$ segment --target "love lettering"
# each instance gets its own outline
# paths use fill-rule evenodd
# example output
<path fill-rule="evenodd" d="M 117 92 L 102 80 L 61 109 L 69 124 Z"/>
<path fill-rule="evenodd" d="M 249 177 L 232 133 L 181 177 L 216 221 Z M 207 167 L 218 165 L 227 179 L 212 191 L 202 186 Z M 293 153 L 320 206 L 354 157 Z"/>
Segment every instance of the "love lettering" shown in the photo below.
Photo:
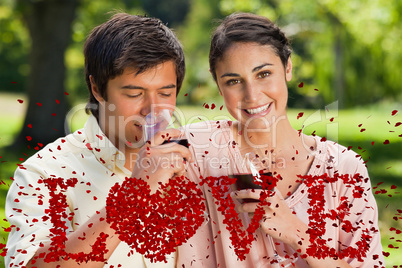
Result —
<path fill-rule="evenodd" d="M 335 173 L 333 177 L 330 177 L 326 174 L 315 176 L 308 175 L 304 176 L 299 176 L 304 184 L 308 185 L 308 190 L 309 204 L 311 209 L 308 211 L 309 215 L 309 228 L 308 232 L 310 236 L 310 240 L 311 244 L 307 250 L 307 254 L 319 258 L 329 257 L 342 259 L 348 257 L 358 259 L 361 263 L 369 248 L 369 242 L 372 238 L 368 229 L 363 226 L 358 226 L 345 218 L 350 212 L 351 205 L 347 196 L 341 196 L 339 206 L 335 209 L 324 213 L 324 208 L 325 200 L 322 198 L 324 194 L 324 184 L 334 183 L 339 180 L 353 191 L 353 198 L 364 198 L 364 193 L 365 189 L 360 186 L 364 178 L 358 173 L 352 176 L 348 174 L 343 174 Z M 346 232 L 355 232 L 357 229 L 362 228 L 362 234 L 359 241 L 356 243 L 356 247 L 347 247 L 338 252 L 333 248 L 327 247 L 325 239 L 320 238 L 325 234 L 325 223 L 328 218 L 336 224 L 340 224 L 342 230 Z"/>
<path fill-rule="evenodd" d="M 196 184 L 183 177 L 176 177 L 163 186 L 155 194 L 151 195 L 149 185 L 143 180 L 128 177 L 121 185 L 116 184 L 111 188 L 106 203 L 107 216 L 106 220 L 119 235 L 120 240 L 124 241 L 139 253 L 150 259 L 151 262 L 162 261 L 167 262 L 166 256 L 174 252 L 176 248 L 188 240 L 205 220 L 205 207 L 203 194 Z M 44 221 L 50 220 L 53 226 L 50 230 L 51 234 L 51 246 L 46 254 L 38 256 L 48 262 L 57 261 L 61 258 L 70 258 L 80 263 L 91 261 L 105 262 L 104 254 L 107 252 L 106 245 L 107 234 L 100 233 L 90 253 L 67 253 L 65 249 L 67 221 L 73 221 L 74 211 L 67 215 L 66 210 L 68 206 L 65 193 L 68 187 L 73 187 L 79 182 L 76 178 L 65 180 L 61 178 L 49 178 L 42 181 L 50 192 L 49 209 L 44 210 L 47 215 L 43 217 Z M 32 265 L 37 261 L 33 260 Z"/>
<path fill-rule="evenodd" d="M 251 244 L 254 239 L 253 235 L 257 228 L 259 228 L 259 223 L 264 214 L 263 206 L 269 206 L 267 199 L 280 177 L 274 177 L 262 175 L 261 178 L 262 182 L 255 181 L 255 183 L 263 187 L 265 190 L 260 197 L 260 205 L 255 212 L 250 224 L 245 231 L 242 229 L 243 225 L 235 209 L 235 204 L 233 200 L 229 195 L 231 185 L 235 183 L 236 178 L 231 178 L 227 176 L 215 177 L 207 177 L 202 180 L 201 184 L 207 184 L 211 189 L 212 195 L 216 200 L 219 208 L 218 209 L 225 219 L 225 223 L 230 233 L 230 238 L 236 254 L 240 260 L 244 260 L 249 252 Z"/>
<path fill-rule="evenodd" d="M 326 174 L 319 176 L 298 176 L 302 179 L 300 182 L 308 185 L 308 192 L 309 204 L 311 208 L 308 212 L 309 214 L 309 227 L 308 231 L 310 238 L 311 245 L 308 247 L 307 254 L 319 258 L 324 258 L 328 257 L 337 258 L 343 258 L 347 257 L 356 258 L 362 262 L 368 250 L 371 237 L 368 229 L 363 229 L 360 240 L 356 243 L 356 247 L 345 247 L 339 254 L 335 248 L 331 248 L 326 245 L 326 240 L 321 238 L 325 233 L 325 223 L 327 219 L 334 221 L 339 221 L 342 229 L 346 232 L 353 232 L 360 228 L 344 218 L 350 212 L 350 204 L 347 197 L 340 197 L 340 205 L 335 209 L 328 212 L 324 212 L 324 208 L 325 200 L 323 199 L 324 189 L 324 184 L 337 182 L 338 180 L 342 180 L 344 184 L 352 189 L 354 198 L 363 198 L 364 189 L 360 186 L 363 178 L 358 174 L 351 176 L 347 174 L 341 174 L 335 173 L 334 177 L 330 177 Z M 224 222 L 229 230 L 236 230 L 230 232 L 230 238 L 236 254 L 240 260 L 245 260 L 247 252 L 249 253 L 252 241 L 254 241 L 253 234 L 258 227 L 264 213 L 262 206 L 268 205 L 266 199 L 280 178 L 280 176 L 275 177 L 265 176 L 262 183 L 254 182 L 261 185 L 265 191 L 260 195 L 260 205 L 257 209 L 252 219 L 250 224 L 245 231 L 242 223 L 234 207 L 235 207 L 233 200 L 228 195 L 230 185 L 234 183 L 237 179 L 224 176 L 219 177 L 208 177 L 202 180 L 202 184 L 207 184 L 210 188 L 219 210 L 225 218 Z M 305 254 L 302 258 L 307 258 Z"/>
<path fill-rule="evenodd" d="M 130 245 L 134 250 L 148 258 L 153 262 L 166 261 L 166 256 L 171 253 L 179 246 L 188 240 L 205 220 L 205 208 L 203 194 L 197 185 L 182 177 L 170 180 L 167 184 L 161 186 L 161 190 L 154 194 L 150 195 L 150 188 L 146 181 L 128 177 L 121 185 L 117 184 L 111 188 L 107 201 L 107 221 L 118 234 L 120 239 Z M 362 227 L 356 226 L 345 218 L 350 211 L 350 200 L 346 197 L 340 197 L 340 204 L 336 209 L 324 212 L 323 185 L 341 180 L 352 190 L 354 198 L 364 198 L 364 189 L 359 186 L 363 178 L 358 173 L 353 176 L 336 173 L 332 178 L 326 174 L 318 176 L 299 176 L 301 183 L 308 185 L 309 211 L 309 232 L 311 244 L 307 250 L 307 254 L 318 258 L 333 257 L 352 257 L 362 261 L 369 247 L 370 236 L 368 229 L 362 230 L 361 240 L 353 247 L 347 247 L 339 253 L 333 248 L 327 247 L 325 239 L 320 238 L 325 234 L 325 220 L 339 221 L 344 232 L 352 232 Z M 74 187 L 77 183 L 77 179 L 48 178 L 41 181 L 49 190 L 50 195 L 49 208 L 45 212 L 44 221 L 50 220 L 53 226 L 50 230 L 51 234 L 51 246 L 46 254 L 39 256 L 49 262 L 56 261 L 60 258 L 71 258 L 78 262 L 97 261 L 106 261 L 104 257 L 107 235 L 101 232 L 92 248 L 92 253 L 66 253 L 64 244 L 67 240 L 66 233 L 66 222 L 73 219 L 75 213 L 66 214 L 67 205 L 65 191 L 70 187 Z M 235 203 L 229 195 L 230 187 L 237 179 L 224 176 L 202 178 L 201 185 L 208 185 L 229 230 L 235 230 L 230 237 L 234 250 L 240 260 L 244 260 L 250 249 L 254 234 L 264 213 L 263 206 L 269 205 L 267 199 L 281 177 L 264 176 L 260 183 L 264 190 L 260 197 L 260 205 L 246 230 L 244 230 L 243 225 L 235 209 Z M 131 230 L 137 230 L 134 234 Z"/>
<path fill-rule="evenodd" d="M 58 261 L 60 258 L 73 259 L 78 262 L 99 261 L 105 262 L 104 253 L 107 252 L 105 242 L 108 236 L 107 234 L 101 233 L 92 247 L 92 251 L 88 254 L 82 252 L 76 253 L 67 253 L 65 250 L 65 243 L 67 240 L 66 231 L 67 229 L 66 222 L 72 220 L 74 216 L 74 211 L 67 215 L 66 210 L 68 206 L 65 193 L 68 187 L 74 187 L 77 183 L 79 179 L 75 178 L 66 180 L 62 178 L 47 178 L 42 181 L 49 190 L 50 197 L 49 204 L 49 209 L 44 210 L 47 215 L 43 217 L 44 222 L 50 219 L 50 221 L 54 226 L 50 229 L 51 245 L 47 253 L 38 257 L 43 257 L 46 262 L 51 262 Z M 37 262 L 33 258 L 32 262 L 33 266 Z"/>
<path fill-rule="evenodd" d="M 158 261 L 162 261 L 167 262 L 166 256 L 176 251 L 176 247 L 181 245 L 194 235 L 197 230 L 204 221 L 205 204 L 202 192 L 194 182 L 189 181 L 185 176 L 173 178 L 166 184 L 160 186 L 160 190 L 151 195 L 151 190 L 146 181 L 133 178 L 127 178 L 121 186 L 117 184 L 111 189 L 107 201 L 107 220 L 111 226 L 119 235 L 119 239 L 127 243 L 134 250 L 148 258 L 153 262 Z"/>

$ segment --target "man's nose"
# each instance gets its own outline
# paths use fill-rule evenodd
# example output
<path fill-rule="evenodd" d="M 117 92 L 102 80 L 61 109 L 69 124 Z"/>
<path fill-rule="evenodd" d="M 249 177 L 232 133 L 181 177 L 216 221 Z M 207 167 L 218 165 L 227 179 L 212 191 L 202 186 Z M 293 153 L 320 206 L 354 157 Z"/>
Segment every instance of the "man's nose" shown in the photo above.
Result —
<path fill-rule="evenodd" d="M 148 96 L 145 96 L 144 100 L 142 103 L 141 112 L 140 110 L 141 115 L 145 116 L 150 113 L 153 112 L 154 112 L 155 108 L 157 105 L 155 97 L 151 95 L 146 95 Z"/>

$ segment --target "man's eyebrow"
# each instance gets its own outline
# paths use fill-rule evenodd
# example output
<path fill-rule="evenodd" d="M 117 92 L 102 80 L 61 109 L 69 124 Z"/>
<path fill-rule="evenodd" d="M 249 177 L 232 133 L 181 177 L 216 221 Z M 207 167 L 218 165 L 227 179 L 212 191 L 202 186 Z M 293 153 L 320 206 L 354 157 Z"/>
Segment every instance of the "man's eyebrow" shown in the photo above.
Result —
<path fill-rule="evenodd" d="M 171 84 L 164 86 L 159 89 L 165 89 L 176 88 L 176 85 L 174 84 Z"/>
<path fill-rule="evenodd" d="M 145 89 L 143 87 L 134 85 L 124 85 L 126 86 L 122 86 L 121 89 Z"/>
<path fill-rule="evenodd" d="M 121 87 L 121 89 L 139 89 L 143 90 L 147 89 L 141 86 L 133 85 L 129 84 L 131 85 L 126 85 Z M 170 84 L 163 86 L 158 89 L 165 89 L 176 88 L 176 85 L 174 84 Z"/>
<path fill-rule="evenodd" d="M 252 69 L 252 72 L 256 72 L 265 67 L 266 66 L 271 66 L 274 64 L 269 63 L 266 63 L 262 64 Z M 226 73 L 219 77 L 222 77 L 220 78 L 227 77 L 239 77 L 240 75 L 236 73 Z"/>

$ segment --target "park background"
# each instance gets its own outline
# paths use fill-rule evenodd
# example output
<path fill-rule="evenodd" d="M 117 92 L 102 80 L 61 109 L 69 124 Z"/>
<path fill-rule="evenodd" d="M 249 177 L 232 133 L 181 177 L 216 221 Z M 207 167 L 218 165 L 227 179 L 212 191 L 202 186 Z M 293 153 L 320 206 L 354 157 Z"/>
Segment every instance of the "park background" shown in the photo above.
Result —
<path fill-rule="evenodd" d="M 386 259 L 387 267 L 402 267 L 402 233 L 402 194 L 400 190 L 402 186 L 402 92 L 402 78 L 400 67 L 402 60 L 402 0 L 265 0 L 95 0 L 0 0 L 0 253 L 6 243 L 9 224 L 5 221 L 4 209 L 5 197 L 15 169 L 41 146 L 83 126 L 87 116 L 83 111 L 83 105 L 86 101 L 87 93 L 83 71 L 84 62 L 82 48 L 86 37 L 92 28 L 108 19 L 111 15 L 110 11 L 115 10 L 158 17 L 176 32 L 184 47 L 186 59 L 186 77 L 177 101 L 178 107 L 185 115 L 185 123 L 195 118 L 214 120 L 228 116 L 224 108 L 220 110 L 223 102 L 209 73 L 208 60 L 209 38 L 219 19 L 235 11 L 246 11 L 266 16 L 283 28 L 292 41 L 293 80 L 289 85 L 289 117 L 294 127 L 308 134 L 315 133 L 352 148 L 366 160 L 379 210 L 379 224 L 382 235 L 383 251 L 391 254 Z M 0 256 L 0 267 L 5 265 Z"/>

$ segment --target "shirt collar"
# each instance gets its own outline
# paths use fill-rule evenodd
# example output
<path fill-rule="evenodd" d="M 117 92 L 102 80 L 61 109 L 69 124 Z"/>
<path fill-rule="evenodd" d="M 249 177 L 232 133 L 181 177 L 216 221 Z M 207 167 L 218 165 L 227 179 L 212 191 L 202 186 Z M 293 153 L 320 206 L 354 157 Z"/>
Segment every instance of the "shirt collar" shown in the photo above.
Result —
<path fill-rule="evenodd" d="M 101 129 L 96 119 L 93 115 L 90 115 L 84 127 L 84 130 L 86 134 L 86 142 L 84 141 L 85 145 L 95 156 L 97 160 L 107 168 L 113 172 L 117 171 L 116 170 L 116 165 L 121 171 L 128 172 L 124 167 L 125 161 L 125 155 L 113 145 L 113 144 L 106 136 Z"/>

